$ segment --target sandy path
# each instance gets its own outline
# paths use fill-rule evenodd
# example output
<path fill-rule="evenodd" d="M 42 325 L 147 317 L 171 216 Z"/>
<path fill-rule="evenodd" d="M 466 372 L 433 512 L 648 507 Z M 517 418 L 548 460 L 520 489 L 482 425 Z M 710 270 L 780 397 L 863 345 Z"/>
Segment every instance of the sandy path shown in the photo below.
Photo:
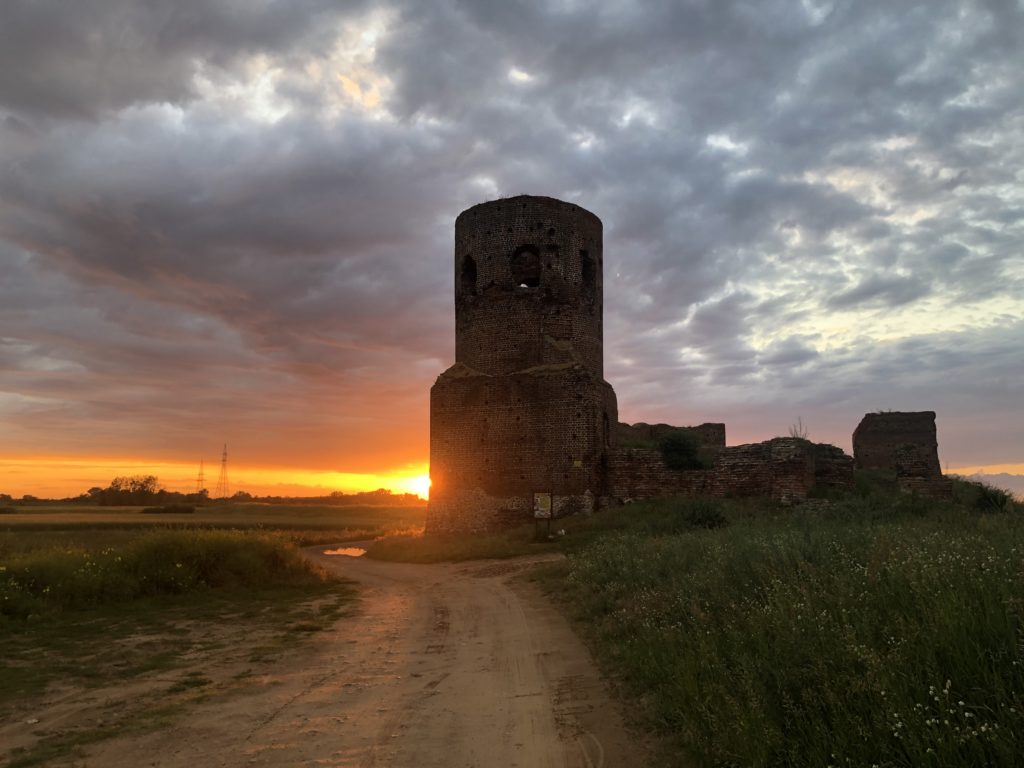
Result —
<path fill-rule="evenodd" d="M 563 618 L 527 580 L 514 578 L 537 559 L 453 565 L 418 565 L 383 563 L 362 558 L 328 557 L 313 548 L 309 553 L 326 567 L 360 581 L 362 598 L 357 615 L 342 620 L 306 647 L 304 655 L 288 654 L 272 672 L 241 692 L 203 702 L 165 731 L 109 740 L 89 748 L 84 766 L 325 766 L 546 768 L 643 765 L 644 758 L 629 736 L 586 651 Z"/>

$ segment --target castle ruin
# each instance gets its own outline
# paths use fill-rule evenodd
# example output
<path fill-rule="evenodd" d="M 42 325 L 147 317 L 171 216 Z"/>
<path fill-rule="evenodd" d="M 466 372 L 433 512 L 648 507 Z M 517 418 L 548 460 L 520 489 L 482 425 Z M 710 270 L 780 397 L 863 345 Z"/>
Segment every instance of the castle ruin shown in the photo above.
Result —
<path fill-rule="evenodd" d="M 476 205 L 461 213 L 455 223 L 455 263 L 456 360 L 431 388 L 430 411 L 431 494 L 427 530 L 473 530 L 491 528 L 532 518 L 535 504 L 550 501 L 552 516 L 594 509 L 595 500 L 608 496 L 607 469 L 612 427 L 618 422 L 615 393 L 603 377 L 603 337 L 602 224 L 598 217 L 576 205 L 545 197 L 519 196 Z"/>
<path fill-rule="evenodd" d="M 577 205 L 547 197 L 519 196 L 475 205 L 460 214 L 455 223 L 454 280 L 456 328 L 455 364 L 439 376 L 430 393 L 430 471 L 432 483 L 426 525 L 428 532 L 482 531 L 524 523 L 536 517 L 559 517 L 633 499 L 670 495 L 763 496 L 786 502 L 805 500 L 813 489 L 852 487 L 854 460 L 837 447 L 794 437 L 777 438 L 757 444 L 726 446 L 725 424 L 705 424 L 695 427 L 618 423 L 616 394 L 603 375 L 603 241 L 601 219 Z M 904 472 L 903 488 L 925 492 L 939 490 L 933 475 L 938 471 L 933 413 L 930 433 L 919 436 L 927 445 L 916 454 L 906 446 L 917 438 L 909 438 L 877 460 L 890 468 L 899 455 L 915 466 L 928 464 L 925 483 Z M 701 465 L 670 468 L 658 444 L 665 436 L 682 431 L 699 444 Z M 857 428 L 871 445 L 874 426 Z"/>

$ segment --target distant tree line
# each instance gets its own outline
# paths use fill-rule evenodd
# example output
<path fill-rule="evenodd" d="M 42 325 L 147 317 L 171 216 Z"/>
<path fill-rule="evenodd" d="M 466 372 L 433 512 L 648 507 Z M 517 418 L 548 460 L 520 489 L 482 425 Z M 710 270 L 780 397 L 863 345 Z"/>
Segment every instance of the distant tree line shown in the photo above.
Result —
<path fill-rule="evenodd" d="M 396 494 L 387 489 L 349 494 L 338 491 L 322 496 L 259 496 L 240 490 L 227 499 L 210 499 L 208 491 L 203 489 L 197 493 L 184 493 L 167 490 L 161 486 L 157 477 L 153 475 L 116 476 L 106 488 L 93 487 L 79 496 L 60 499 L 41 499 L 27 494 L 18 500 L 0 492 L 0 507 L 8 506 L 56 503 L 107 506 L 141 506 L 183 504 L 203 505 L 229 502 L 236 503 L 250 502 L 276 504 L 318 504 L 336 506 L 374 505 L 379 506 L 421 506 L 425 501 L 417 495 L 410 493 Z"/>

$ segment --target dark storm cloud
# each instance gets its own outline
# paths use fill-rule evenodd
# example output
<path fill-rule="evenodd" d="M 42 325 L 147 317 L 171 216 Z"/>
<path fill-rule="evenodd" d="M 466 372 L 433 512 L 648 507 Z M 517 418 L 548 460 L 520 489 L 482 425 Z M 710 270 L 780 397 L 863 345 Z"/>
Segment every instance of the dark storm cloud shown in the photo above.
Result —
<path fill-rule="evenodd" d="M 331 44 L 331 22 L 364 3 L 333 3 L 326 0 L 256 0 L 242 3 L 202 0 L 179 0 L 173 3 L 139 0 L 80 0 L 71 4 L 52 0 L 11 0 L 4 5 L 0 27 L 0 106 L 33 116 L 93 118 L 106 112 L 135 104 L 188 102 L 197 96 L 195 78 L 199 73 L 211 78 L 230 77 L 242 58 L 251 54 L 286 55 L 300 48 L 324 49 Z"/>
<path fill-rule="evenodd" d="M 0 9 L 0 349 L 0 413 L 27 447 L 43 423 L 56 435 L 90 423 L 106 440 L 140 440 L 137 424 L 168 425 L 167 447 L 211 425 L 241 433 L 268 458 L 281 443 L 363 467 L 400 444 L 406 461 L 425 455 L 426 388 L 452 358 L 451 244 L 453 216 L 470 204 L 504 194 L 548 194 L 577 201 L 604 219 L 607 373 L 627 419 L 741 422 L 731 433 L 764 438 L 802 415 L 822 439 L 842 441 L 865 409 L 945 407 L 947 428 L 962 437 L 995 412 L 990 460 L 1024 461 L 1006 423 L 1022 424 L 1021 406 L 1000 387 L 1024 373 L 1009 344 L 1024 302 L 1024 198 L 1020 191 L 1024 11 L 1015 3 L 942 0 L 909 8 L 880 2 L 576 3 L 572 2 L 200 3 L 123 2 L 62 5 L 18 2 Z M 251 104 L 256 77 L 269 78 L 259 97 L 275 104 L 270 116 Z"/>
<path fill-rule="evenodd" d="M 878 304 L 890 307 L 895 307 L 909 303 L 928 294 L 930 290 L 929 285 L 922 281 L 921 277 L 872 275 L 855 286 L 832 297 L 828 302 L 829 307 L 837 309 L 852 307 L 863 304 Z"/>

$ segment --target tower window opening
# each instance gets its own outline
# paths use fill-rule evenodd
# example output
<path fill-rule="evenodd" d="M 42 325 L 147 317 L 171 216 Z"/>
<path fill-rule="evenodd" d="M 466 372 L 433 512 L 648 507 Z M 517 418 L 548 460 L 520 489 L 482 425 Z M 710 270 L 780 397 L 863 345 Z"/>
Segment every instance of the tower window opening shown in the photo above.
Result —
<path fill-rule="evenodd" d="M 511 267 L 513 282 L 518 287 L 526 287 L 531 288 L 540 286 L 541 270 L 541 261 L 537 248 L 532 245 L 525 245 L 519 247 L 514 253 L 511 260 Z"/>
<path fill-rule="evenodd" d="M 476 295 L 477 271 L 476 263 L 472 256 L 467 254 L 463 259 L 461 271 L 461 290 L 463 294 Z"/>
<path fill-rule="evenodd" d="M 581 266 L 581 276 L 583 285 L 587 288 L 593 288 L 595 284 L 596 272 L 594 262 L 592 258 L 586 250 L 580 250 Z"/>

